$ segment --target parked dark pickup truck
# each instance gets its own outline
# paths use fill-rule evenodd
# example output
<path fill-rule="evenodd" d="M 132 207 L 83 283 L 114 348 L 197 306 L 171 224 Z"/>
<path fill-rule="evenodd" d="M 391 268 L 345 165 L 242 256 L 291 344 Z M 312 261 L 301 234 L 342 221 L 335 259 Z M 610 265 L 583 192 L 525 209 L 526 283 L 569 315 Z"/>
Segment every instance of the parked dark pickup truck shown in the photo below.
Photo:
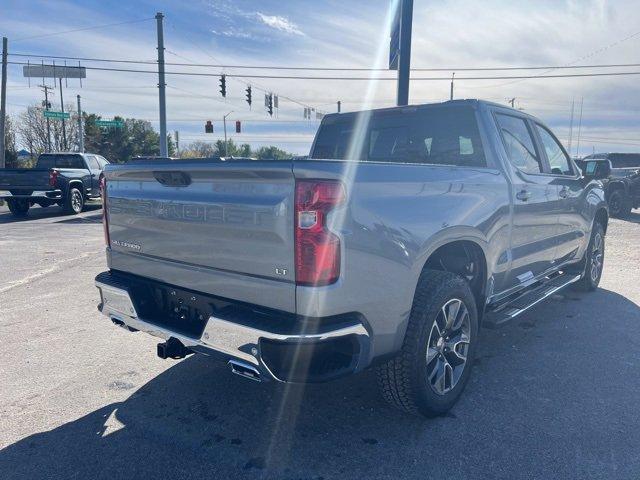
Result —
<path fill-rule="evenodd" d="M 624 218 L 628 216 L 632 209 L 640 208 L 640 154 L 628 153 L 606 153 L 590 155 L 576 162 L 584 170 L 586 161 L 594 160 L 598 161 L 596 168 L 601 172 L 599 176 L 604 177 L 603 182 L 611 216 L 619 218 Z"/>
<path fill-rule="evenodd" d="M 520 111 L 487 102 L 468 100 L 324 116 L 308 159 L 285 160 L 173 161 L 160 160 L 105 168 L 105 233 L 108 270 L 95 277 L 101 297 L 100 310 L 116 325 L 162 338 L 157 351 L 162 358 L 180 358 L 194 352 L 225 358 L 233 372 L 255 381 L 322 382 L 376 366 L 382 393 L 389 402 L 406 411 L 438 416 L 452 407 L 468 381 L 481 327 L 498 327 L 570 284 L 587 291 L 597 288 L 602 272 L 608 213 L 600 180 L 581 174 L 553 133 L 539 120 Z M 579 340 L 566 348 L 580 348 Z"/>
<path fill-rule="evenodd" d="M 67 214 L 76 214 L 82 211 L 86 201 L 100 198 L 100 182 L 103 170 L 108 161 L 99 155 L 83 153 L 47 153 L 39 155 L 35 168 L 25 169 L 0 169 L 0 199 L 4 199 L 13 215 L 18 216 L 25 216 L 32 205 L 37 204 L 44 208 L 56 204 L 62 206 Z"/>

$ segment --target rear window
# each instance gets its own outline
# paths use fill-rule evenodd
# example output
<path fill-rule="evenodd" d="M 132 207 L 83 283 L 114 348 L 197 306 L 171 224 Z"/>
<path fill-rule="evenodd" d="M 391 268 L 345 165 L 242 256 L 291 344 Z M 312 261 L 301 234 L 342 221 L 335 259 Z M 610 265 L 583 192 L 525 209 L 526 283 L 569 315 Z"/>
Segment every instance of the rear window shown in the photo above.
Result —
<path fill-rule="evenodd" d="M 612 154 L 607 157 L 611 162 L 613 168 L 627 168 L 640 167 L 640 154 Z"/>
<path fill-rule="evenodd" d="M 476 167 L 485 167 L 486 163 L 474 111 L 470 106 L 448 106 L 348 114 L 327 118 L 320 128 L 311 157 L 315 159 L 347 159 L 365 161 L 379 161 L 405 163 L 420 163 Z"/>
<path fill-rule="evenodd" d="M 66 155 L 45 155 L 47 154 L 39 156 L 37 163 L 37 168 L 73 168 L 82 169 L 86 168 L 83 160 L 81 156 L 72 154 Z"/>

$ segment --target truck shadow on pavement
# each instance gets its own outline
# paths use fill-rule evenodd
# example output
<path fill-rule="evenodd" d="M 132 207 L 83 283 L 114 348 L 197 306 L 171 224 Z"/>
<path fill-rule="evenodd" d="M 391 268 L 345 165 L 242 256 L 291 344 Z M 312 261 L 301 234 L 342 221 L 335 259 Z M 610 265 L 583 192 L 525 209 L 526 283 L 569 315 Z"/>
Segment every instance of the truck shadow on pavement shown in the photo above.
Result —
<path fill-rule="evenodd" d="M 133 392 L 125 401 L 110 404 L 55 429 L 29 436 L 0 451 L 0 478 L 262 478 L 285 479 L 374 478 L 576 478 L 632 477 L 639 469 L 640 432 L 637 411 L 640 365 L 637 349 L 629 348 L 640 332 L 640 307 L 615 292 L 601 289 L 591 294 L 564 292 L 498 331 L 483 331 L 472 379 L 459 403 L 446 416 L 430 420 L 406 415 L 387 407 L 378 396 L 373 371 L 324 385 L 294 386 L 255 383 L 230 374 L 224 364 L 199 355 L 188 357 L 141 387 L 136 386 L 136 371 L 124 372 L 117 378 L 105 379 L 105 389 Z"/>
<path fill-rule="evenodd" d="M 632 212 L 622 220 L 633 223 L 637 223 L 640 224 L 640 212 Z"/>
<path fill-rule="evenodd" d="M 34 207 L 30 208 L 28 214 L 24 217 L 17 217 L 13 216 L 6 207 L 0 207 L 0 224 L 21 223 L 42 219 L 46 219 L 58 217 L 65 218 L 69 218 L 69 220 L 61 220 L 66 223 L 88 223 L 81 221 L 95 216 L 93 215 L 86 215 L 87 212 L 98 212 L 98 215 L 94 217 L 101 222 L 101 204 L 87 204 L 85 208 L 84 212 L 78 216 L 69 216 L 64 213 L 62 207 L 56 206 L 52 206 L 44 208 L 40 207 Z"/>

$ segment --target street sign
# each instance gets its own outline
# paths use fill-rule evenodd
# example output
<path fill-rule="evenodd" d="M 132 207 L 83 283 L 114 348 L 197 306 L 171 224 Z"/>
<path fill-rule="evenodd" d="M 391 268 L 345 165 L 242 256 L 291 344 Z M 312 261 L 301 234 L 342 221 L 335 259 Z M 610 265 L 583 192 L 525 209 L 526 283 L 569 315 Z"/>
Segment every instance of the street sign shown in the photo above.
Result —
<path fill-rule="evenodd" d="M 86 67 L 73 67 L 53 65 L 39 65 L 29 65 L 23 66 L 23 76 L 26 77 L 49 78 L 86 78 Z"/>
<path fill-rule="evenodd" d="M 43 115 L 44 113 L 44 117 L 48 118 L 59 119 L 69 119 L 71 115 L 67 112 L 63 112 L 55 111 L 44 110 Z"/>
<path fill-rule="evenodd" d="M 108 127 L 115 128 L 123 128 L 125 124 L 124 121 L 120 120 L 96 120 L 95 122 L 96 126 L 110 128 Z"/>

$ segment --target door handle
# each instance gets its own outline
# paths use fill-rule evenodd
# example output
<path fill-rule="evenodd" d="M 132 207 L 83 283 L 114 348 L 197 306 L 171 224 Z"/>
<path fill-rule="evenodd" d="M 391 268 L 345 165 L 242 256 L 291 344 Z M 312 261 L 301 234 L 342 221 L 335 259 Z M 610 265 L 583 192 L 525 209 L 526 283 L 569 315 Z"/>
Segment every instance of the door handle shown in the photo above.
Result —
<path fill-rule="evenodd" d="M 567 198 L 569 194 L 569 188 L 565 186 L 559 191 L 559 197 L 565 199 L 563 198 Z"/>
<path fill-rule="evenodd" d="M 531 196 L 531 192 L 524 189 L 523 189 L 516 194 L 516 198 L 521 201 L 526 202 Z"/>

